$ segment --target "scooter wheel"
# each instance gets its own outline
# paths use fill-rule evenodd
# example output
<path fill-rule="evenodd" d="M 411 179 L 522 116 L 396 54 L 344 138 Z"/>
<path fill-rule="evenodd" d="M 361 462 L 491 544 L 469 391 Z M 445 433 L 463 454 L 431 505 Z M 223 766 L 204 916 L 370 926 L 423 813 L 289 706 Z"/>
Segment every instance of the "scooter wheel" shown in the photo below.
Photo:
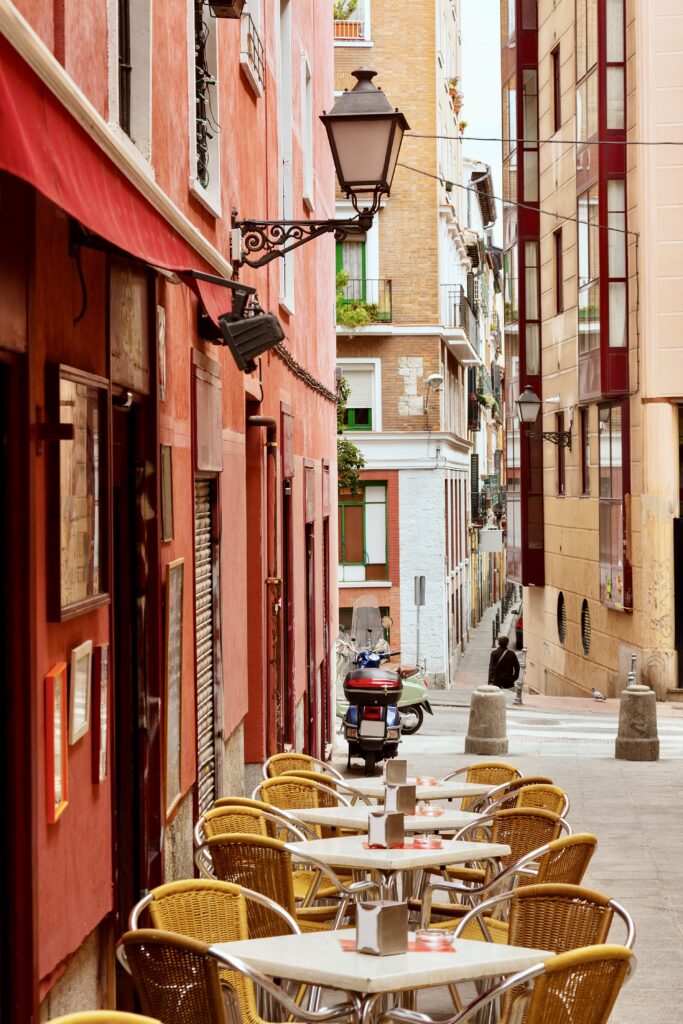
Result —
<path fill-rule="evenodd" d="M 374 774 L 376 762 L 376 757 L 375 753 L 366 753 L 364 756 L 364 766 L 365 774 L 370 776 Z"/>
<path fill-rule="evenodd" d="M 421 727 L 424 720 L 424 713 L 422 709 L 419 705 L 414 705 L 406 708 L 405 711 L 401 711 L 402 725 L 402 735 L 414 735 Z"/>

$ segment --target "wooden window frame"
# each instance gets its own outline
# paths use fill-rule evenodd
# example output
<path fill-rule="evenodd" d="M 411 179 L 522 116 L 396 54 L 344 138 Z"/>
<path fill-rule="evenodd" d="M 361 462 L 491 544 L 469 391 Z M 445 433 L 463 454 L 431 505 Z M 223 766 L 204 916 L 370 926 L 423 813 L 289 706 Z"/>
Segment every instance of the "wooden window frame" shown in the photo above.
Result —
<path fill-rule="evenodd" d="M 580 443 L 581 475 L 581 493 L 584 497 L 590 495 L 590 452 L 589 429 L 589 409 L 586 407 L 580 409 L 579 415 Z"/>
<path fill-rule="evenodd" d="M 553 234 L 555 275 L 555 292 L 556 314 L 558 315 L 564 312 L 564 281 L 563 258 L 563 249 L 562 228 L 558 228 Z"/>
<path fill-rule="evenodd" d="M 558 132 L 562 126 L 561 109 L 560 54 L 560 45 L 558 44 L 551 52 L 551 74 L 553 101 L 553 133 Z"/>
<path fill-rule="evenodd" d="M 362 507 L 363 521 L 363 549 L 364 555 L 366 548 L 366 500 L 365 495 L 366 487 L 381 486 L 385 487 L 385 500 L 384 504 L 385 510 L 385 579 L 389 579 L 388 550 L 389 545 L 388 530 L 388 513 L 389 493 L 388 482 L 384 480 L 373 480 L 360 483 L 359 494 L 347 496 L 339 495 L 340 526 L 339 537 L 340 553 L 339 566 L 353 565 L 382 564 L 380 563 L 353 562 L 344 560 L 344 511 L 347 506 Z"/>

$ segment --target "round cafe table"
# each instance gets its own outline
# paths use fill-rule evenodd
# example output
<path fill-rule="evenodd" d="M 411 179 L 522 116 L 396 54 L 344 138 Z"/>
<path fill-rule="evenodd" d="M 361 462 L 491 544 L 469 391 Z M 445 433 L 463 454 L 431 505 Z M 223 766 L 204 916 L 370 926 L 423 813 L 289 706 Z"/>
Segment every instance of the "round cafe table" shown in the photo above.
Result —
<path fill-rule="evenodd" d="M 340 805 L 335 807 L 301 808 L 292 810 L 290 813 L 306 824 L 320 825 L 347 830 L 368 831 L 368 812 L 382 808 L 359 804 L 349 806 Z M 453 832 L 475 821 L 480 816 L 472 813 L 434 805 L 434 810 L 441 810 L 442 814 L 417 814 L 404 816 L 404 829 L 406 833 Z"/>

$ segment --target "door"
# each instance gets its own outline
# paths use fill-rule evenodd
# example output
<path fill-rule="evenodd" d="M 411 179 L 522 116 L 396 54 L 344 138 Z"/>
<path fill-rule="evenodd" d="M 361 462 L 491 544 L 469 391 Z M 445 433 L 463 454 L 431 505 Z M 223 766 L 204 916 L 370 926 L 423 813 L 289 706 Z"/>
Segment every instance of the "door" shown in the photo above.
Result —
<path fill-rule="evenodd" d="M 312 523 L 305 524 L 306 592 L 306 648 L 307 670 L 307 727 L 306 746 L 307 752 L 316 757 L 320 757 L 318 748 L 319 726 L 319 706 L 316 689 L 315 642 L 315 596 L 314 573 L 315 564 L 314 557 L 314 528 Z"/>
<path fill-rule="evenodd" d="M 323 759 L 327 759 L 329 745 L 329 756 L 331 756 L 333 719 L 333 702 L 331 698 L 330 643 L 330 630 L 329 626 L 330 610 L 329 553 L 329 518 L 327 515 L 323 520 L 322 584 L 323 590 L 323 659 L 321 667 L 321 713 L 320 736 L 320 755 Z"/>
<path fill-rule="evenodd" d="M 280 739 L 279 750 L 284 750 L 285 743 L 293 747 L 295 740 L 294 624 L 293 546 L 292 511 L 292 484 L 290 479 L 285 479 L 283 483 L 282 510 L 282 554 L 283 562 L 282 611 L 283 621 L 282 625 L 283 701 L 282 727 L 284 732 Z"/>
<path fill-rule="evenodd" d="M 221 707 L 219 698 L 220 660 L 219 599 L 220 592 L 218 531 L 217 526 L 217 478 L 196 478 L 194 494 L 195 504 L 195 621 L 197 756 L 197 814 L 201 815 L 210 808 L 219 793 L 220 783 L 220 770 L 219 741 L 222 731 Z"/>

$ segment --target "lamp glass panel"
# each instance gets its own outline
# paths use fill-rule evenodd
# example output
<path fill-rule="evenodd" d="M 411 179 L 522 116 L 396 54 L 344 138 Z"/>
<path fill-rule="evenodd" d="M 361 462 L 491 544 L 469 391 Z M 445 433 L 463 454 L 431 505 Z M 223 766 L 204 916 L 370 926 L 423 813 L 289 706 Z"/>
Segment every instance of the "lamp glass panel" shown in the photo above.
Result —
<path fill-rule="evenodd" d="M 384 172 L 392 125 L 392 121 L 376 119 L 364 123 L 357 118 L 351 118 L 347 121 L 336 121 L 331 124 L 330 131 L 333 138 L 342 179 L 340 183 L 350 188 L 358 186 L 366 186 L 366 190 L 370 190 L 383 181 Z"/>
<path fill-rule="evenodd" d="M 390 188 L 392 183 L 403 137 L 403 131 L 397 124 L 394 133 L 387 167 L 386 180 L 386 185 Z"/>

